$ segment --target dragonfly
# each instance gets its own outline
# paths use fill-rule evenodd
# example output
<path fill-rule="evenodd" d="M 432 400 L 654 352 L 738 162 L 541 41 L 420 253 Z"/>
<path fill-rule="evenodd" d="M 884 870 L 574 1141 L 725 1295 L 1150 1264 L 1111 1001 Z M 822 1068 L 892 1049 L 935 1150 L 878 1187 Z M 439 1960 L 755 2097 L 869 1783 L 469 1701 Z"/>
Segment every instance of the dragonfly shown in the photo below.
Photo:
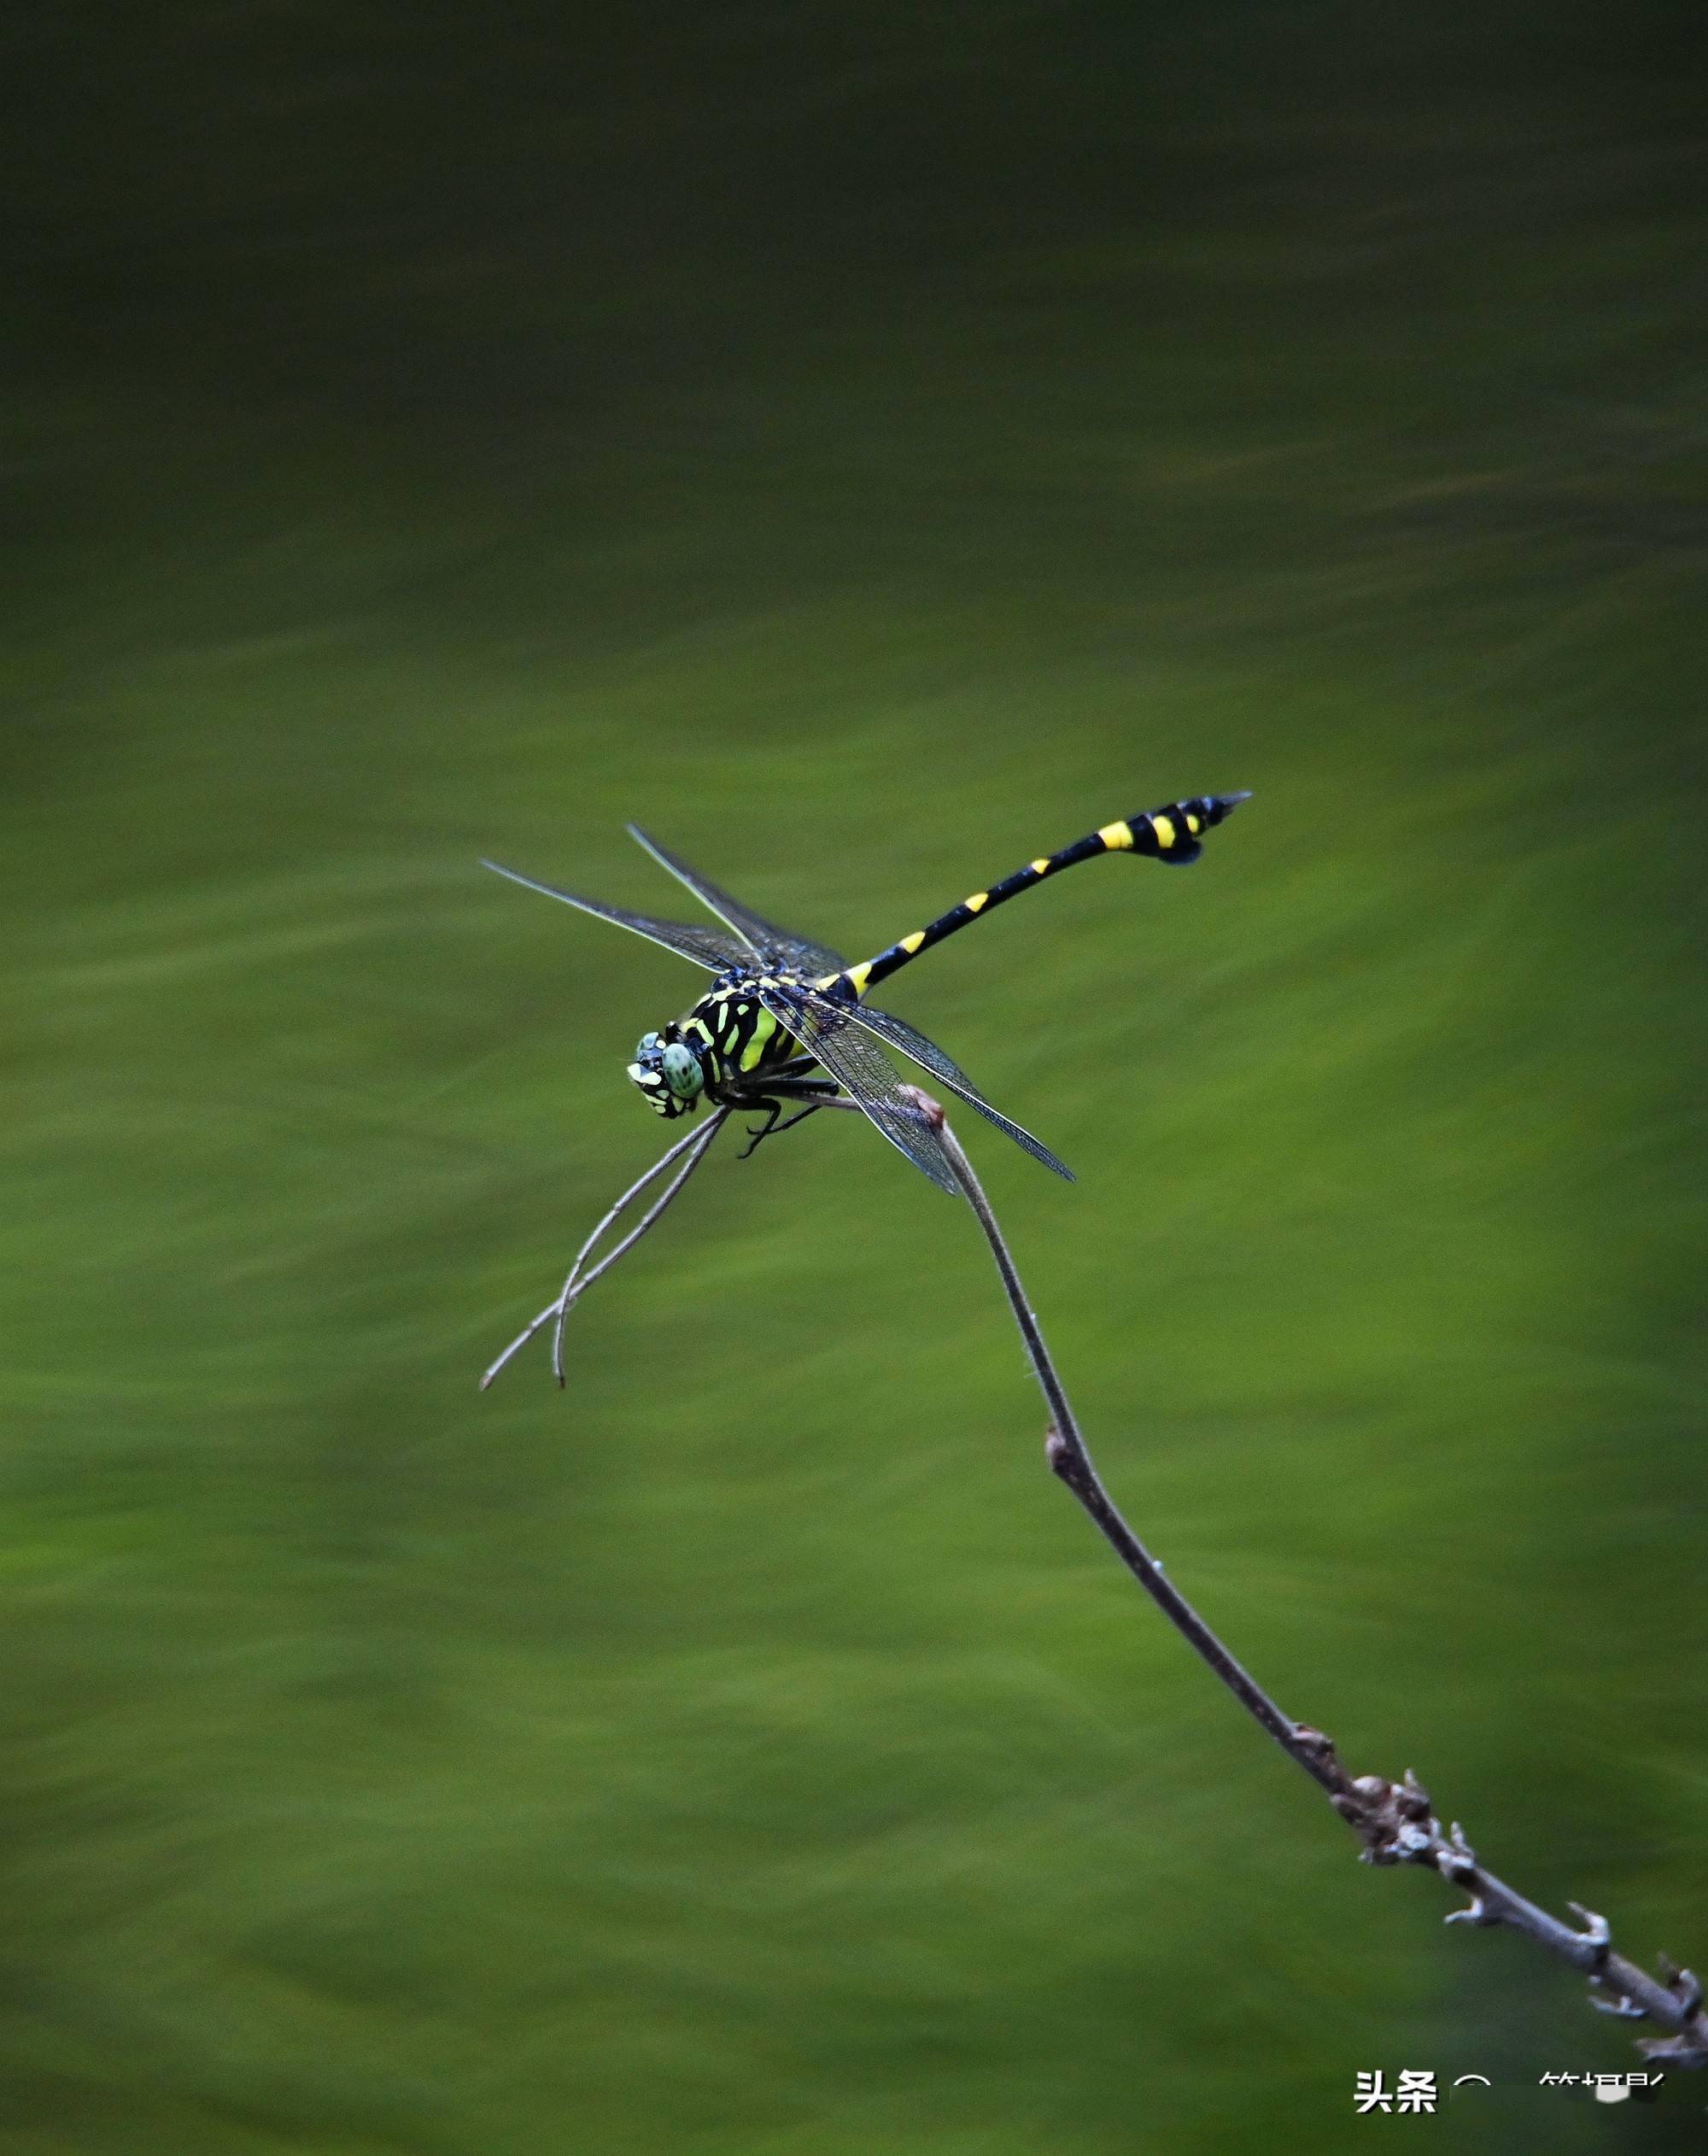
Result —
<path fill-rule="evenodd" d="M 621 927 L 666 948 L 714 976 L 705 993 L 680 1017 L 641 1036 L 627 1075 L 656 1112 L 669 1121 L 693 1113 L 701 1104 L 763 1116 L 741 1158 L 840 1094 L 854 1104 L 891 1145 L 939 1187 L 955 1194 L 961 1187 L 934 1125 L 882 1051 L 890 1049 L 918 1066 L 1046 1167 L 1071 1181 L 1072 1171 L 1041 1141 L 993 1106 L 949 1054 L 910 1024 L 866 1001 L 868 992 L 986 913 L 1066 869 L 1105 854 L 1125 853 L 1183 866 L 1200 857 L 1204 833 L 1224 821 L 1249 792 L 1190 797 L 1111 823 L 1051 854 L 1038 857 L 861 963 L 765 919 L 632 823 L 629 834 L 699 902 L 716 923 L 680 923 L 640 915 L 543 882 L 488 858 L 481 865 L 522 886 Z"/>

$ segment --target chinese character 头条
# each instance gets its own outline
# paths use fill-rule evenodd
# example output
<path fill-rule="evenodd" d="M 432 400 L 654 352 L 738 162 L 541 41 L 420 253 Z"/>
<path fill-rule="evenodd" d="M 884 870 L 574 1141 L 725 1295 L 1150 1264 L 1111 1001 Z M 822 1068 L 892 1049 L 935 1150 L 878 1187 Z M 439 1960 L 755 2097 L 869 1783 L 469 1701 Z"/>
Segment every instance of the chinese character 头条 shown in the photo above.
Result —
<path fill-rule="evenodd" d="M 1354 2107 L 1357 2113 L 1390 2112 L 1434 2113 L 1438 2100 L 1434 2071 L 1400 2069 L 1397 2089 L 1389 2089 L 1382 2070 L 1356 2072 L 1355 2079 Z"/>

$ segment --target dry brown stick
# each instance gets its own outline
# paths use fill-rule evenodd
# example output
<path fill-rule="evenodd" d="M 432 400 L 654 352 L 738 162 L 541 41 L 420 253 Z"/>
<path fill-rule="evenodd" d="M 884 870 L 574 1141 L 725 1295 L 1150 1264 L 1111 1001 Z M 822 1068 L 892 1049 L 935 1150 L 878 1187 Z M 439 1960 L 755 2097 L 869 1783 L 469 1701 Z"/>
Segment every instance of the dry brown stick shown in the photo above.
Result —
<path fill-rule="evenodd" d="M 1645 2019 L 1671 2032 L 1637 2045 L 1651 2059 L 1691 2069 L 1708 2065 L 1708 2017 L 1703 2011 L 1703 1985 L 1694 1975 L 1662 1958 L 1658 1978 L 1612 1949 L 1608 1923 L 1576 1903 L 1569 1904 L 1583 1923 L 1580 1931 L 1534 1904 L 1482 1866 L 1456 1821 L 1444 1831 L 1426 1791 L 1408 1769 L 1399 1783 L 1380 1775 L 1349 1776 L 1324 1732 L 1287 1715 L 1248 1673 L 1170 1580 L 1121 1514 L 1099 1478 L 988 1199 L 939 1104 L 918 1087 L 907 1089 L 933 1123 L 989 1244 L 1010 1307 L 1052 1420 L 1045 1444 L 1049 1467 L 1073 1493 L 1138 1584 L 1244 1708 L 1325 1793 L 1337 1812 L 1361 1838 L 1363 1860 L 1379 1865 L 1409 1863 L 1428 1866 L 1470 1897 L 1444 1921 L 1506 1926 L 1530 1937 L 1582 1972 L 1596 1989 L 1590 2003 L 1622 2018 Z"/>

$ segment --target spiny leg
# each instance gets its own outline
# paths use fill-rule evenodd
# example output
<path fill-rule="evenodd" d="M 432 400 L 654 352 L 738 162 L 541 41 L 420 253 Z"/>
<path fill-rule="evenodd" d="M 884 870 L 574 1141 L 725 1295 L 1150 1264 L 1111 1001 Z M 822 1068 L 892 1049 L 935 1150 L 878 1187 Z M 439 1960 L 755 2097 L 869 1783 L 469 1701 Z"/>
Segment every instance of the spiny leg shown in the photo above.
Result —
<path fill-rule="evenodd" d="M 798 1054 L 779 1065 L 767 1077 L 765 1092 L 746 1099 L 740 1104 L 768 1110 L 768 1121 L 758 1132 L 749 1131 L 752 1142 L 739 1157 L 746 1158 L 763 1137 L 772 1135 L 801 1120 L 812 1110 L 804 1110 L 781 1124 L 776 1120 L 782 1111 L 782 1097 L 792 1099 L 834 1093 L 837 1089 L 834 1082 L 823 1077 L 812 1078 L 809 1075 L 820 1068 L 813 1055 Z"/>
<path fill-rule="evenodd" d="M 774 1136 L 803 1121 L 839 1090 L 834 1081 L 826 1079 L 795 1079 L 777 1084 L 775 1090 L 745 1101 L 740 1104 L 766 1111 L 766 1122 L 756 1129 L 748 1126 L 750 1142 L 738 1157 L 746 1160 L 765 1139 Z M 781 1122 L 785 1099 L 805 1099 L 809 1104 Z"/>
<path fill-rule="evenodd" d="M 762 1137 L 770 1137 L 779 1134 L 804 1120 L 817 1110 L 824 1103 L 815 1101 L 783 1121 L 769 1122 L 758 1134 L 752 1134 L 752 1143 L 740 1157 L 746 1157 L 757 1145 Z"/>

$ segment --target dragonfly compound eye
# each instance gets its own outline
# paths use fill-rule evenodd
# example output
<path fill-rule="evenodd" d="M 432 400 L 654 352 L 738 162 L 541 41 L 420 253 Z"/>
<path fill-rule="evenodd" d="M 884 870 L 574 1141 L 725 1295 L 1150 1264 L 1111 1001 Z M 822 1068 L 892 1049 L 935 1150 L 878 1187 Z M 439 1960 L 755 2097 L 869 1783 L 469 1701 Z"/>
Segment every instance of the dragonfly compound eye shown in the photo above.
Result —
<path fill-rule="evenodd" d="M 667 1040 L 655 1032 L 646 1034 L 638 1045 L 635 1059 L 628 1067 L 628 1075 L 659 1115 L 672 1118 L 690 1110 L 705 1087 L 705 1074 L 697 1055 L 681 1040 Z"/>

